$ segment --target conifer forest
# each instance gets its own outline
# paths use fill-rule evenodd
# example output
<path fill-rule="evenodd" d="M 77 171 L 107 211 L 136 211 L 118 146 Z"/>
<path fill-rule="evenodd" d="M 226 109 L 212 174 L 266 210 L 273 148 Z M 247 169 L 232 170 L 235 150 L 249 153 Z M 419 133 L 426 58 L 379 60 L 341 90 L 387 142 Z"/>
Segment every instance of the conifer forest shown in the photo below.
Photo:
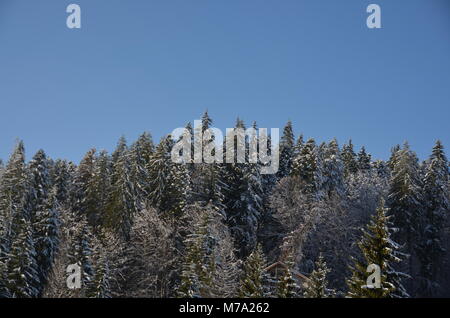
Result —
<path fill-rule="evenodd" d="M 172 162 L 170 152 L 176 140 L 169 135 L 155 143 L 149 133 L 143 133 L 137 140 L 130 143 L 122 137 L 113 151 L 88 149 L 80 163 L 48 157 L 43 149 L 26 158 L 24 142 L 18 141 L 11 154 L 0 164 L 0 298 L 106 298 L 127 297 L 164 298 L 225 298 L 232 297 L 309 298 L 450 297 L 450 237 L 449 166 L 443 144 L 438 140 L 430 148 L 429 158 L 421 162 L 407 143 L 392 146 L 389 160 L 372 160 L 369 149 L 355 149 L 351 141 L 341 144 L 336 139 L 321 143 L 295 135 L 290 120 L 280 133 L 279 152 L 279 168 L 276 174 L 261 174 L 259 163 L 194 163 L 178 164 Z M 69 265 L 76 265 L 81 269 L 80 288 L 69 288 L 67 281 Z M 380 270 L 379 286 L 367 286 L 373 263 Z M 212 126 L 212 120 L 206 111 L 202 118 L 202 130 Z M 246 127 L 246 123 L 239 119 L 235 127 Z"/>

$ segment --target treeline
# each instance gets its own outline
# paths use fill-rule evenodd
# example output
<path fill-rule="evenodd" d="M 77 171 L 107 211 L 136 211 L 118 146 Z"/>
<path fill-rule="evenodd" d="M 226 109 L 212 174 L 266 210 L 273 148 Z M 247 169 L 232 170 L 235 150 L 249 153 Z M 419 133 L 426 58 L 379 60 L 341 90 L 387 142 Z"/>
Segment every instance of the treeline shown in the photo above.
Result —
<path fill-rule="evenodd" d="M 336 140 L 319 144 L 313 139 L 304 141 L 302 136 L 294 137 L 292 124 L 287 122 L 280 143 L 280 167 L 276 175 L 261 174 L 259 164 L 174 164 L 171 159 L 171 150 L 176 141 L 167 135 L 155 146 L 149 133 L 145 133 L 129 146 L 122 137 L 113 153 L 90 149 L 78 165 L 61 159 L 53 160 L 41 150 L 27 163 L 23 142 L 18 142 L 7 163 L 0 165 L 0 297 L 425 297 L 450 296 L 450 276 L 448 269 L 450 241 L 449 166 L 441 142 L 437 141 L 429 158 L 421 163 L 407 144 L 393 147 L 390 159 L 374 161 L 364 147 L 357 152 L 350 141 L 340 148 Z M 67 265 L 78 264 L 82 272 L 81 289 L 69 289 L 66 284 Z M 381 288 L 366 287 L 367 266 L 373 264 L 381 268 Z M 207 130 L 213 122 L 206 112 L 202 118 L 202 129 Z M 238 119 L 235 127 L 244 128 L 244 123 Z"/>

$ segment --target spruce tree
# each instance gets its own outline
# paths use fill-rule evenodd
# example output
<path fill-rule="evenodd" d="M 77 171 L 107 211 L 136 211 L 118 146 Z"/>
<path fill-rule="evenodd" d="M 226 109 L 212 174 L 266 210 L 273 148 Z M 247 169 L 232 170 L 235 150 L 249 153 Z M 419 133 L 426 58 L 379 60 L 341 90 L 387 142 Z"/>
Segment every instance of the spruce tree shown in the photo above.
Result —
<path fill-rule="evenodd" d="M 121 136 L 118 141 L 115 149 L 113 153 L 112 154 L 112 166 L 114 167 L 115 163 L 116 164 L 120 157 L 122 157 L 126 151 L 128 151 L 127 141 L 126 140 L 125 136 Z"/>
<path fill-rule="evenodd" d="M 405 273 L 398 272 L 394 269 L 394 265 L 400 262 L 402 254 L 400 251 L 400 246 L 392 240 L 393 229 L 390 220 L 391 217 L 387 214 L 388 209 L 384 207 L 384 203 L 382 200 L 375 214 L 372 218 L 365 231 L 363 231 L 363 236 L 358 245 L 364 260 L 358 260 L 354 259 L 354 264 L 351 268 L 352 272 L 352 276 L 347 282 L 349 290 L 348 297 L 357 298 L 380 298 L 407 297 L 408 295 L 402 285 L 401 279 L 408 277 Z M 377 286 L 367 285 L 367 279 L 370 275 L 366 271 L 368 266 L 372 264 L 379 266 L 380 270 L 380 288 L 374 288 Z"/>
<path fill-rule="evenodd" d="M 266 274 L 264 270 L 267 264 L 261 245 L 258 244 L 254 250 L 247 258 L 244 263 L 243 275 L 241 281 L 239 293 L 239 297 L 244 298 L 261 298 L 265 296 L 266 288 Z"/>
<path fill-rule="evenodd" d="M 13 239 L 7 264 L 6 285 L 10 296 L 16 298 L 36 298 L 39 294 L 38 288 L 40 285 L 38 265 L 36 261 L 36 253 L 33 238 L 33 231 L 29 220 L 26 219 L 22 213 L 22 215 L 18 214 L 14 219 L 14 226 L 16 235 Z"/>
<path fill-rule="evenodd" d="M 91 220 L 96 219 L 95 215 L 90 215 L 97 211 L 95 207 L 97 202 L 93 191 L 89 191 L 89 185 L 92 184 L 92 179 L 94 171 L 96 156 L 96 149 L 90 149 L 85 155 L 76 169 L 73 182 L 71 194 L 71 207 L 76 214 L 83 215 Z M 91 186 L 90 190 L 93 190 Z"/>
<path fill-rule="evenodd" d="M 351 174 L 356 173 L 358 170 L 358 166 L 357 157 L 354 151 L 354 147 L 352 143 L 352 140 L 349 140 L 348 144 L 344 144 L 342 151 L 342 157 L 345 167 L 345 175 L 348 176 Z"/>
<path fill-rule="evenodd" d="M 138 208 L 136 201 L 136 193 L 131 178 L 131 165 L 128 151 L 122 151 L 113 163 L 112 172 L 113 170 L 112 178 L 113 182 L 111 186 L 111 190 L 106 210 L 106 215 L 105 222 L 108 227 L 115 230 L 124 240 L 129 240 L 129 238 L 133 217 Z"/>
<path fill-rule="evenodd" d="M 148 181 L 149 183 L 149 172 L 147 168 L 150 163 L 151 156 L 153 152 L 153 143 L 151 137 L 148 133 L 143 133 L 138 139 L 130 148 L 131 172 L 131 177 L 136 193 L 139 209 L 143 208 L 147 199 L 149 188 Z"/>
<path fill-rule="evenodd" d="M 31 177 L 30 184 L 30 195 L 28 204 L 32 212 L 32 216 L 45 209 L 45 205 L 48 199 L 48 195 L 51 187 L 51 182 L 49 172 L 49 163 L 45 153 L 43 150 L 39 150 L 30 162 L 29 166 L 30 176 Z"/>
<path fill-rule="evenodd" d="M 4 257 L 8 250 L 11 243 L 10 240 L 14 233 L 12 233 L 12 219 L 18 214 L 23 213 L 24 206 L 29 189 L 29 176 L 25 161 L 25 152 L 23 142 L 19 140 L 11 156 L 0 180 L 0 218 L 1 222 L 0 229 L 0 257 Z"/>
<path fill-rule="evenodd" d="M 333 297 L 334 291 L 328 289 L 327 276 L 330 271 L 327 267 L 326 263 L 321 253 L 315 263 L 315 267 L 313 271 L 310 275 L 307 282 L 305 283 L 304 298 L 326 298 Z"/>
<path fill-rule="evenodd" d="M 101 242 L 100 244 L 95 246 L 97 257 L 95 266 L 93 272 L 92 280 L 90 283 L 86 293 L 86 296 L 90 298 L 112 298 L 111 292 L 110 279 L 111 281 L 110 272 L 108 258 L 105 252 L 98 249 L 102 249 Z"/>
<path fill-rule="evenodd" d="M 29 210 L 33 229 L 33 239 L 35 243 L 36 257 L 40 285 L 37 289 L 40 296 L 46 283 L 58 245 L 58 221 L 56 195 L 56 187 L 52 191 L 51 186 L 49 162 L 43 150 L 39 150 L 30 162 L 29 166 L 30 176 L 30 189 L 26 208 Z"/>
<path fill-rule="evenodd" d="M 305 143 L 297 157 L 294 159 L 292 167 L 292 175 L 299 177 L 303 181 L 306 186 L 304 190 L 306 193 L 313 194 L 317 192 L 320 188 L 322 181 L 322 163 L 321 163 L 317 147 L 314 139 L 311 138 Z"/>
<path fill-rule="evenodd" d="M 398 155 L 399 155 L 401 148 L 398 144 L 391 148 L 391 155 L 389 160 L 388 161 L 388 167 L 389 167 L 391 171 L 393 171 L 398 159 Z"/>
<path fill-rule="evenodd" d="M 292 122 L 289 120 L 284 128 L 280 143 L 280 156 L 279 169 L 277 173 L 278 179 L 284 177 L 290 174 L 292 163 L 294 151 L 295 144 L 295 139 L 292 126 Z"/>
<path fill-rule="evenodd" d="M 418 254 L 421 265 L 420 273 L 422 278 L 422 281 L 419 292 L 421 296 L 435 296 L 439 294 L 439 288 L 438 284 L 440 272 L 444 270 L 445 249 L 444 246 L 444 231 L 446 222 L 450 213 L 449 192 L 449 170 L 448 161 L 445 155 L 442 143 L 438 140 L 435 145 L 425 169 L 425 173 L 423 181 L 424 210 L 423 221 L 424 224 L 418 250 Z"/>
<path fill-rule="evenodd" d="M 68 161 L 57 159 L 51 169 L 51 175 L 52 183 L 56 188 L 56 199 L 60 206 L 66 207 L 69 203 L 69 197 L 70 187 L 72 183 L 72 175 L 70 171 L 69 165 Z"/>
<path fill-rule="evenodd" d="M 39 209 L 36 213 L 33 226 L 34 228 L 34 235 L 36 251 L 36 259 L 38 267 L 40 284 L 39 289 L 39 295 L 41 295 L 50 274 L 55 256 L 58 250 L 60 225 L 59 214 L 59 205 L 56 199 L 57 195 L 57 189 L 55 185 L 50 191 L 48 196 L 41 209 Z"/>
<path fill-rule="evenodd" d="M 95 160 L 92 176 L 88 184 L 86 194 L 88 198 L 90 213 L 87 214 L 90 216 L 89 223 L 93 226 L 95 233 L 105 222 L 105 211 L 107 208 L 112 190 L 111 178 L 112 180 L 111 171 L 112 173 L 111 161 L 106 151 L 100 151 Z"/>
<path fill-rule="evenodd" d="M 151 191 L 149 195 L 150 204 L 166 215 L 178 216 L 182 214 L 190 195 L 190 178 L 188 169 L 185 164 L 175 164 L 171 159 L 171 150 L 174 142 L 169 134 L 161 140 L 150 160 L 150 187 Z"/>
<path fill-rule="evenodd" d="M 292 272 L 295 264 L 294 259 L 292 253 L 289 254 L 285 262 L 286 267 L 284 272 L 278 282 L 277 291 L 277 296 L 280 298 L 293 298 L 297 296 L 298 290 L 299 288 L 293 276 Z"/>
<path fill-rule="evenodd" d="M 328 144 L 323 147 L 322 160 L 322 176 L 321 187 L 324 192 L 329 196 L 333 194 L 333 193 L 341 196 L 345 194 L 344 177 L 344 166 L 338 144 L 336 139 L 334 139 Z"/>
<path fill-rule="evenodd" d="M 366 171 L 370 170 L 371 166 L 371 155 L 367 153 L 364 146 L 363 146 L 358 154 L 358 169 L 362 171 Z"/>
<path fill-rule="evenodd" d="M 210 260 L 211 246 L 207 243 L 208 227 L 210 220 L 209 216 L 205 215 L 199 225 L 198 229 L 195 233 L 188 235 L 185 241 L 186 248 L 185 257 L 183 264 L 183 269 L 181 275 L 181 283 L 178 289 L 178 296 L 183 298 L 204 297 L 209 296 L 209 291 L 212 287 L 212 276 L 214 269 L 214 261 Z"/>
<path fill-rule="evenodd" d="M 71 292 L 72 296 L 81 297 L 86 297 L 90 289 L 94 274 L 93 253 L 93 248 L 92 243 L 93 239 L 92 230 L 84 216 L 77 216 L 75 215 L 71 222 L 69 230 L 69 239 L 67 253 L 67 262 L 70 264 L 75 264 L 80 266 L 81 274 L 81 289 L 76 289 Z"/>
<path fill-rule="evenodd" d="M 389 189 L 387 201 L 388 206 L 393 219 L 394 226 L 399 229 L 394 235 L 394 239 L 400 244 L 405 245 L 405 252 L 410 255 L 405 271 L 412 276 L 416 276 L 417 274 L 414 269 L 413 262 L 416 256 L 417 244 L 421 236 L 423 225 L 423 211 L 422 182 L 420 175 L 420 170 L 416 154 L 410 150 L 409 146 L 406 142 L 404 146 L 397 154 L 393 166 L 392 176 L 389 183 Z M 416 282 L 412 279 L 407 287 L 410 294 L 415 286 L 411 285 Z"/>

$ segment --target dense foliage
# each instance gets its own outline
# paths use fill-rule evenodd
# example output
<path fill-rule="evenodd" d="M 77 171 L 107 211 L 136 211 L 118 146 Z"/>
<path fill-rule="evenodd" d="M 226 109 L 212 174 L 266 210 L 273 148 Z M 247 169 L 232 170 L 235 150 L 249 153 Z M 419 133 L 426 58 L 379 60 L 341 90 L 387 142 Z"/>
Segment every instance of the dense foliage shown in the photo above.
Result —
<path fill-rule="evenodd" d="M 450 276 L 447 270 L 450 259 L 450 232 L 449 167 L 442 143 L 437 141 L 428 160 L 420 162 L 407 143 L 394 147 L 389 161 L 374 160 L 363 146 L 358 152 L 351 141 L 341 147 L 336 140 L 319 144 L 312 138 L 304 142 L 302 135 L 295 140 L 292 123 L 288 121 L 280 141 L 280 168 L 276 175 L 260 174 L 260 164 L 246 163 L 200 164 L 178 164 L 172 162 L 170 152 L 176 141 L 167 135 L 155 146 L 149 133 L 145 133 L 129 146 L 123 136 L 111 156 L 105 151 L 89 150 L 78 165 L 61 159 L 53 160 L 41 150 L 27 163 L 23 143 L 19 141 L 5 166 L 0 163 L 0 297 L 336 297 L 423 297 L 450 296 Z M 67 265 L 78 264 L 81 269 L 81 289 L 69 289 L 66 284 Z M 381 267 L 381 289 L 366 287 L 367 268 L 371 263 Z M 202 120 L 204 131 L 211 125 L 212 119 L 205 113 Z M 239 119 L 235 127 L 245 127 Z"/>

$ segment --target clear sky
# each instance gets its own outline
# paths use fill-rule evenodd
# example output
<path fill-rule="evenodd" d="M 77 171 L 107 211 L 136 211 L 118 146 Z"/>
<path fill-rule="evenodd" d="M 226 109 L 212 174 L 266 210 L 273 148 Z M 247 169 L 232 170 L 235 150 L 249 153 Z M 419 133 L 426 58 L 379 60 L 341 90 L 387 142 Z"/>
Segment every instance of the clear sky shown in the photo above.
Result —
<path fill-rule="evenodd" d="M 112 150 L 122 133 L 131 142 L 143 131 L 150 131 L 156 140 L 173 129 L 200 117 L 207 108 L 219 129 L 232 128 L 238 115 L 249 124 L 255 119 L 261 128 L 283 127 L 288 118 L 293 121 L 295 132 L 322 141 L 337 137 L 341 145 L 351 137 L 357 147 L 365 145 L 375 158 L 388 158 L 391 146 L 407 140 L 422 159 L 428 156 L 435 140 L 440 138 L 450 150 L 450 1 L 446 0 L 199 0 L 38 0 L 0 0 L 0 158 L 7 159 L 17 138 L 24 139 L 28 159 L 41 147 L 52 157 L 66 158 L 78 162 L 90 147 Z M 66 28 L 66 6 L 71 3 L 80 4 L 82 11 L 82 29 L 74 30 Z M 382 12 L 382 29 L 368 29 L 366 7 L 371 3 L 380 4 Z"/>

